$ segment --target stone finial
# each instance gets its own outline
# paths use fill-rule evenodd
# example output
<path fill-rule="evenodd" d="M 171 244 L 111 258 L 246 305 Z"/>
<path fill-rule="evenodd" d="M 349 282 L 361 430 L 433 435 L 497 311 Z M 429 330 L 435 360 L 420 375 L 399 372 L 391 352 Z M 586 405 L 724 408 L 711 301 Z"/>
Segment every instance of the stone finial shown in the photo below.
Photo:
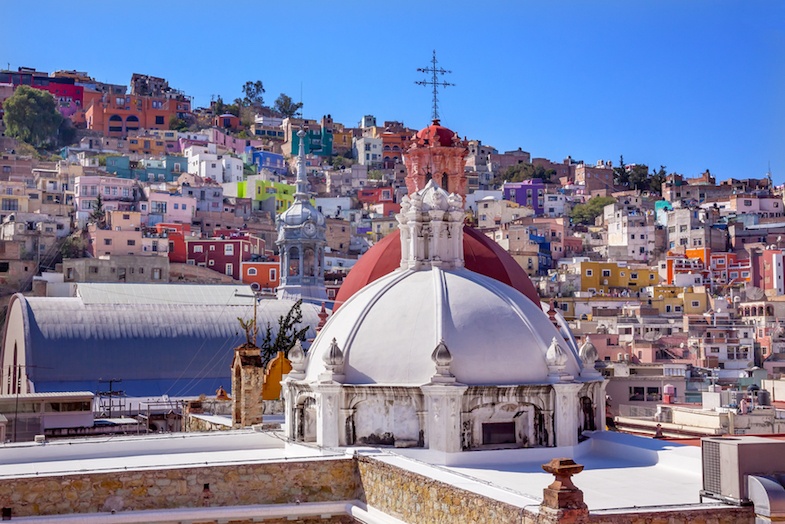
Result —
<path fill-rule="evenodd" d="M 552 324 L 557 327 L 557 330 L 559 328 L 559 324 L 556 316 L 557 312 L 555 308 L 555 301 L 551 298 L 549 305 L 550 305 L 549 309 L 547 313 Z"/>
<path fill-rule="evenodd" d="M 455 382 L 455 377 L 451 374 L 450 368 L 453 358 L 444 340 L 440 340 L 436 347 L 432 353 L 431 358 L 436 365 L 436 373 L 431 380 L 435 383 L 451 383 Z"/>
<path fill-rule="evenodd" d="M 553 337 L 550 345 L 546 353 L 546 361 L 549 368 L 554 368 L 563 369 L 566 364 L 567 359 L 567 355 L 561 347 L 556 337 Z"/>
<path fill-rule="evenodd" d="M 335 338 L 333 338 L 327 352 L 323 358 L 323 359 L 329 372 L 339 373 L 343 366 L 344 360 L 344 355 L 342 351 L 339 347 Z"/>
<path fill-rule="evenodd" d="M 300 373 L 304 372 L 306 367 L 306 356 L 302 346 L 301 341 L 297 339 L 294 346 L 290 349 L 288 354 L 288 358 L 295 372 Z"/>
<path fill-rule="evenodd" d="M 343 373 L 344 363 L 344 355 L 335 338 L 333 338 L 327 351 L 323 356 L 323 360 L 325 364 L 325 371 L 319 374 L 318 381 L 321 383 L 339 383 L 343 381 L 345 377 Z"/>
<path fill-rule="evenodd" d="M 584 469 L 583 465 L 578 464 L 568 458 L 556 458 L 541 466 L 543 470 L 554 475 L 555 479 L 543 492 L 543 499 L 540 510 L 548 517 L 557 516 L 559 521 L 577 521 L 583 516 L 588 516 L 588 509 L 583 500 L 583 492 L 573 484 L 571 477 Z"/>
<path fill-rule="evenodd" d="M 321 330 L 324 325 L 325 325 L 328 317 L 329 316 L 326 310 L 325 304 L 326 303 L 322 302 L 320 311 L 318 314 L 318 316 L 320 320 L 316 327 L 317 332 Z"/>
<path fill-rule="evenodd" d="M 435 348 L 430 358 L 436 363 L 437 367 L 444 367 L 449 368 L 452 361 L 452 356 L 444 341 L 440 340 L 439 344 Z"/>
<path fill-rule="evenodd" d="M 595 346 L 591 343 L 590 336 L 587 335 L 585 341 L 581 347 L 579 351 L 580 357 L 585 367 L 594 367 L 594 364 L 599 357 L 598 351 Z"/>
<path fill-rule="evenodd" d="M 596 369 L 595 364 L 599 357 L 598 349 L 591 343 L 589 335 L 587 335 L 586 340 L 579 350 L 579 355 L 583 364 L 583 368 L 580 373 L 582 377 L 597 377 L 601 375 Z"/>

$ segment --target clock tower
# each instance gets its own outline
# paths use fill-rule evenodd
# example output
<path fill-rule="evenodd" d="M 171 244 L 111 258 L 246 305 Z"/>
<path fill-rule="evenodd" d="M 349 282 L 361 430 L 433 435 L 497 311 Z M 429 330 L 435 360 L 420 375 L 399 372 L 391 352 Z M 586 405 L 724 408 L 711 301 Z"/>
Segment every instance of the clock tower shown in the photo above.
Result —
<path fill-rule="evenodd" d="M 324 257 L 326 222 L 324 215 L 310 203 L 305 172 L 305 147 L 300 147 L 298 155 L 296 189 L 293 204 L 276 218 L 278 237 L 276 242 L 280 255 L 280 284 L 277 290 L 278 298 L 302 299 L 306 302 L 319 303 L 327 299 L 324 277 Z M 297 134 L 301 142 L 307 134 L 301 129 Z"/>

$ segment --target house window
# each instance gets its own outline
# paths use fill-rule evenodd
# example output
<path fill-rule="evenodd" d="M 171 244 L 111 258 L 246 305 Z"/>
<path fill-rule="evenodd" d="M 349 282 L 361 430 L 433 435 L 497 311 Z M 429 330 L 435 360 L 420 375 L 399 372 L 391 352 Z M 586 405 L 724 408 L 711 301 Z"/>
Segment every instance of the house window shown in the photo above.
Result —
<path fill-rule="evenodd" d="M 692 301 L 691 303 L 691 307 L 696 308 L 698 308 L 700 306 L 700 302 L 698 301 Z"/>
<path fill-rule="evenodd" d="M 602 277 L 610 277 L 611 275 L 611 271 L 606 269 L 605 269 L 603 270 L 602 271 Z"/>
<path fill-rule="evenodd" d="M 250 268 L 248 268 L 247 273 L 248 276 L 256 276 L 257 274 L 257 269 L 252 267 Z"/>
<path fill-rule="evenodd" d="M 215 262 L 212 258 L 211 260 L 208 261 L 208 265 L 210 266 L 214 266 Z"/>
<path fill-rule="evenodd" d="M 157 268 L 154 268 L 152 272 L 152 280 L 160 280 L 161 278 L 161 269 Z"/>
<path fill-rule="evenodd" d="M 275 281 L 277 278 L 277 272 L 276 268 L 271 268 L 269 271 L 269 277 L 270 281 Z"/>
<path fill-rule="evenodd" d="M 155 119 L 155 124 L 158 125 L 163 125 L 164 123 L 164 117 L 162 116 L 156 116 Z"/>
<path fill-rule="evenodd" d="M 127 240 L 127 245 L 130 246 L 135 246 L 135 240 Z"/>
<path fill-rule="evenodd" d="M 630 278 L 630 279 L 637 280 L 638 278 L 638 273 L 631 273 Z"/>
<path fill-rule="evenodd" d="M 234 245 L 232 244 L 228 244 L 224 246 L 224 254 L 227 255 L 233 255 L 234 253 Z"/>
<path fill-rule="evenodd" d="M 108 245 L 107 246 L 112 244 L 112 239 L 110 238 L 105 238 L 104 241 L 104 245 Z"/>
<path fill-rule="evenodd" d="M 225 274 L 228 275 L 233 275 L 233 264 L 231 263 L 227 263 L 225 267 Z"/>
<path fill-rule="evenodd" d="M 203 246 L 201 245 L 195 245 L 193 251 L 195 253 L 202 253 L 203 251 Z"/>
<path fill-rule="evenodd" d="M 589 277 L 593 276 L 593 271 L 591 269 L 587 269 L 586 272 L 586 276 Z"/>

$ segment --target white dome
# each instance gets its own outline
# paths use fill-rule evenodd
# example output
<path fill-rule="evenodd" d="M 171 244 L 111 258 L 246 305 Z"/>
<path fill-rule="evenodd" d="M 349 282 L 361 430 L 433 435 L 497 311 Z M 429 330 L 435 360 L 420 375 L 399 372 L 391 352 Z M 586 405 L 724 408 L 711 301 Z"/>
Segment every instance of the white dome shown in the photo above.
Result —
<path fill-rule="evenodd" d="M 513 288 L 488 277 L 463 269 L 443 270 L 435 267 L 428 270 L 398 270 L 366 286 L 342 306 L 323 328 L 309 351 L 305 382 L 316 382 L 325 370 L 325 357 L 334 338 L 344 355 L 342 384 L 420 385 L 429 383 L 437 371 L 431 356 L 442 339 L 452 356 L 450 371 L 458 382 L 469 385 L 543 384 L 551 382 L 545 355 L 554 336 L 568 357 L 563 372 L 577 377 L 581 368 L 575 350 L 562 337 L 544 312 L 528 298 Z"/>

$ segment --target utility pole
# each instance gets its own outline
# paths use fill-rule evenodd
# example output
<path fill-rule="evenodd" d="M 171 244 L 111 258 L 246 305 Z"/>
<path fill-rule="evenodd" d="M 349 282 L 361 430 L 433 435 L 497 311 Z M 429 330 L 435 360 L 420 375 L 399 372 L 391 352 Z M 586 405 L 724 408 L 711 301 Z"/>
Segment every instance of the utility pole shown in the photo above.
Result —
<path fill-rule="evenodd" d="M 107 411 L 108 418 L 112 418 L 113 398 L 116 396 L 120 396 L 124 395 L 124 391 L 119 390 L 115 391 L 113 388 L 114 384 L 122 382 L 122 379 L 113 378 L 107 380 L 99 379 L 99 383 L 109 383 L 109 391 L 98 391 L 97 394 L 102 398 L 108 396 L 109 400 L 108 409 L 108 413 Z"/>

